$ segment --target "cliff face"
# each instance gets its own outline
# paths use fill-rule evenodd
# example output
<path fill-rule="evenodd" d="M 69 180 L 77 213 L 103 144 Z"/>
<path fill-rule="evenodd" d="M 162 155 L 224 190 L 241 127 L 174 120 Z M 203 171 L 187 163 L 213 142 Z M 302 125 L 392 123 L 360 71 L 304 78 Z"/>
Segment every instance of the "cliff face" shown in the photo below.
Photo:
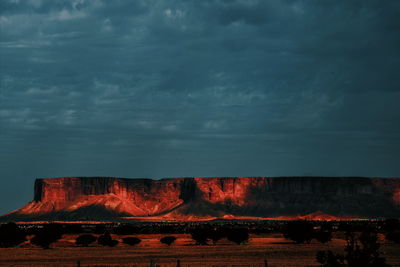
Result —
<path fill-rule="evenodd" d="M 346 216 L 366 218 L 391 217 L 399 217 L 400 211 L 400 178 L 349 178 L 309 177 L 234 177 L 202 178 L 178 178 L 157 180 L 147 179 L 130 179 L 103 177 L 70 177 L 64 178 L 39 179 L 35 180 L 34 200 L 18 210 L 2 217 L 3 220 L 47 220 L 51 219 L 68 220 L 93 220 L 116 219 L 124 217 L 184 218 L 190 216 L 239 216 L 270 217 L 298 215 L 321 212 L 336 216 Z"/>

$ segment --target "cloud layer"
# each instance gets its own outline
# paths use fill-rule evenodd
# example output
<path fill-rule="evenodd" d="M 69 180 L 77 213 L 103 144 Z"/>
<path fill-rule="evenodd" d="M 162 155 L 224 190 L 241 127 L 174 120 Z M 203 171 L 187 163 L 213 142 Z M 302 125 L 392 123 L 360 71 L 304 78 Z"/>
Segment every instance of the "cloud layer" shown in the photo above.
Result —
<path fill-rule="evenodd" d="M 1 198 L 6 210 L 28 200 L 34 177 L 82 175 L 101 175 L 135 177 L 289 175 L 346 175 L 399 176 L 400 126 L 400 48 L 400 2 L 372 0 L 354 1 L 334 1 L 288 0 L 284 1 L 230 0 L 131 1 L 79 0 L 5 0 L 0 2 L 0 83 L 0 187 L 8 191 Z"/>

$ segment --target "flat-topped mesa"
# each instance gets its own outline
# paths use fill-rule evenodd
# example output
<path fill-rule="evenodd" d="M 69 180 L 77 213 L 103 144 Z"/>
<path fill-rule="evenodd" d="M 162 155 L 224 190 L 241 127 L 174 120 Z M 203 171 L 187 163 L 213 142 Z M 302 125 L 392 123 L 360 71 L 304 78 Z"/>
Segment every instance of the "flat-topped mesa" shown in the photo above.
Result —
<path fill-rule="evenodd" d="M 147 179 L 132 179 L 105 177 L 68 177 L 40 179 L 35 180 L 34 200 L 18 210 L 2 217 L 1 220 L 32 220 L 36 219 L 91 220 L 117 219 L 123 217 L 132 217 L 155 216 L 171 219 L 189 216 L 211 217 L 232 216 L 272 217 L 298 215 L 303 215 L 318 212 L 339 216 L 368 218 L 399 217 L 400 213 L 400 178 L 314 177 L 226 177 L 204 178 L 174 178 L 157 180 Z"/>
<path fill-rule="evenodd" d="M 37 179 L 35 183 L 34 203 L 51 203 L 49 211 L 77 209 L 83 207 L 96 205 L 105 207 L 117 213 L 129 215 L 144 216 L 153 215 L 170 209 L 184 202 L 180 197 L 181 191 L 181 179 L 160 180 L 144 179 L 130 179 L 106 177 L 68 177 L 66 178 L 59 178 Z"/>

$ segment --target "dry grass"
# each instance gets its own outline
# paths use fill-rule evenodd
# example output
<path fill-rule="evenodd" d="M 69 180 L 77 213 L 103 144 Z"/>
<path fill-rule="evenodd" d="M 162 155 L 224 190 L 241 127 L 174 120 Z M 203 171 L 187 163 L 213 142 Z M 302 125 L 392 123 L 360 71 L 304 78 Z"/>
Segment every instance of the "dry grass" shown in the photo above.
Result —
<path fill-rule="evenodd" d="M 179 239 L 170 247 L 158 242 L 162 235 L 136 235 L 143 240 L 136 248 L 121 244 L 114 248 L 94 246 L 85 248 L 74 247 L 73 243 L 76 236 L 70 235 L 64 236 L 62 240 L 53 245 L 53 249 L 45 250 L 33 247 L 28 244 L 22 248 L 0 249 L 0 266 L 76 266 L 79 260 L 82 266 L 149 266 L 151 259 L 155 261 L 155 266 L 176 266 L 177 260 L 180 259 L 182 267 L 193 266 L 210 266 L 225 267 L 264 266 L 264 259 L 268 260 L 268 266 L 319 266 L 314 257 L 317 250 L 327 250 L 342 251 L 346 241 L 339 239 L 335 239 L 328 244 L 315 243 L 298 245 L 290 243 L 279 235 L 259 236 L 252 236 L 250 242 L 245 245 L 235 245 L 226 240 L 221 240 L 217 245 L 201 246 L 196 246 L 188 235 L 175 235 Z M 395 266 L 400 266 L 400 246 L 388 243 L 384 243 L 382 247 L 389 263 Z M 121 240 L 120 236 L 113 237 Z"/>

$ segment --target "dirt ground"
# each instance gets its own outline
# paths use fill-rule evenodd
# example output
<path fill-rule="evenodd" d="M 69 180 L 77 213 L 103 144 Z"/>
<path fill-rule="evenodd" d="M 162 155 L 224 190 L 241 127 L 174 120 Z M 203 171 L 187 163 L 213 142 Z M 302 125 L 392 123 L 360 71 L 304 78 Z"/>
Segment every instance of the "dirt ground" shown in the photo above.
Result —
<path fill-rule="evenodd" d="M 143 240 L 138 246 L 131 247 L 121 243 L 116 247 L 112 248 L 106 247 L 101 247 L 96 244 L 90 247 L 74 247 L 75 235 L 70 235 L 65 236 L 58 242 L 52 245 L 52 249 L 45 250 L 26 244 L 19 248 L 6 248 L 0 249 L 0 266 L 39 266 L 43 267 L 50 266 L 78 266 L 78 260 L 81 267 L 90 266 L 135 266 L 139 267 L 150 266 L 177 266 L 177 261 L 180 260 L 180 266 L 184 267 L 195 266 L 234 267 L 257 266 L 265 266 L 265 259 L 269 266 L 319 266 L 315 259 L 315 255 L 318 250 L 326 250 L 343 251 L 345 240 L 334 238 L 329 244 L 322 244 L 315 242 L 308 244 L 294 244 L 286 240 L 279 234 L 264 236 L 252 236 L 249 242 L 244 245 L 237 245 L 225 240 L 219 241 L 217 245 L 199 246 L 195 245 L 189 235 L 179 234 L 175 243 L 169 247 L 160 243 L 159 239 L 164 235 L 135 235 Z M 394 266 L 400 266 L 400 246 L 390 243 L 383 243 L 381 251 L 385 254 L 388 263 Z M 113 238 L 121 240 L 122 236 L 114 236 Z"/>

